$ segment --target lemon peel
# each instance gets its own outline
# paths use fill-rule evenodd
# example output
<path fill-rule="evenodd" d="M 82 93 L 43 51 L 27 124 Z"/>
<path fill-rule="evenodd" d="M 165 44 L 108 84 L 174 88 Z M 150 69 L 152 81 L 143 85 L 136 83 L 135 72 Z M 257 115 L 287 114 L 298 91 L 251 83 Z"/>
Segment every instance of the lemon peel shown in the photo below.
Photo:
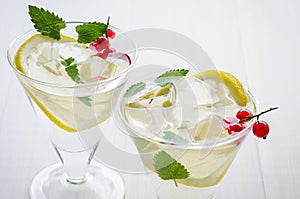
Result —
<path fill-rule="evenodd" d="M 212 80 L 218 83 L 222 83 L 227 87 L 229 91 L 229 95 L 234 99 L 237 104 L 243 107 L 247 106 L 248 101 L 248 97 L 240 81 L 233 75 L 227 72 L 223 71 L 212 70 L 208 70 L 194 75 L 193 76 L 201 80 Z"/>
<path fill-rule="evenodd" d="M 32 99 L 38 106 L 47 117 L 55 124 L 62 129 L 68 132 L 77 132 L 77 129 L 70 127 L 69 126 L 62 122 L 53 115 L 39 100 L 31 93 L 27 87 L 28 86 L 23 85 L 26 91 Z"/>
<path fill-rule="evenodd" d="M 156 96 L 160 96 L 167 95 L 170 91 L 170 90 L 169 86 L 165 86 L 161 88 L 156 94 Z"/>

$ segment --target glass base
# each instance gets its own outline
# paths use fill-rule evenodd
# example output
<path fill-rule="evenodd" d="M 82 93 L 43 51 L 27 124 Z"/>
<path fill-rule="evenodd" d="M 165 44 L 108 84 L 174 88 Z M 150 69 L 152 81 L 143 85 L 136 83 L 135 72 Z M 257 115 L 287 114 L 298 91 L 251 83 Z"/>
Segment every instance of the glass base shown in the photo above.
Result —
<path fill-rule="evenodd" d="M 30 195 L 31 199 L 65 199 L 69 198 L 76 199 L 81 199 L 85 198 L 92 199 L 123 199 L 125 195 L 124 183 L 121 177 L 118 173 L 113 170 L 109 169 L 98 163 L 92 163 L 89 167 L 86 177 L 86 181 L 77 184 L 69 183 L 63 171 L 61 164 L 56 164 L 48 167 L 36 175 L 32 182 L 30 190 Z"/>

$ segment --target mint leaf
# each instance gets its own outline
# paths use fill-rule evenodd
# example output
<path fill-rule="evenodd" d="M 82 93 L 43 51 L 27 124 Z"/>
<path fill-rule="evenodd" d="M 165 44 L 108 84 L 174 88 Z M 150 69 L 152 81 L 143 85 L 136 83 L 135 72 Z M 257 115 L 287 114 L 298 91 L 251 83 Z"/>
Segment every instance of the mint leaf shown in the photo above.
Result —
<path fill-rule="evenodd" d="M 64 20 L 58 16 L 53 13 L 52 13 L 47 10 L 42 9 L 44 8 L 39 8 L 35 6 L 29 5 L 29 14 L 31 18 L 31 20 L 34 24 L 34 26 L 37 30 L 39 32 L 43 35 L 48 36 L 53 39 L 60 40 L 60 30 L 66 28 L 66 24 Z"/>
<path fill-rule="evenodd" d="M 175 144 L 187 144 L 188 142 L 187 140 L 174 133 L 171 131 L 165 131 L 163 132 L 164 134 L 163 138 L 166 140 Z"/>
<path fill-rule="evenodd" d="M 124 97 L 131 97 L 135 94 L 139 92 L 145 88 L 145 83 L 143 82 L 138 83 L 134 84 L 129 87 L 124 95 Z"/>
<path fill-rule="evenodd" d="M 186 75 L 189 71 L 190 70 L 182 69 L 173 69 L 175 70 L 171 70 L 164 73 L 156 78 L 154 82 L 160 85 L 161 86 L 179 79 Z"/>
<path fill-rule="evenodd" d="M 81 25 L 76 26 L 76 31 L 78 34 L 78 40 L 77 38 L 78 43 L 88 43 L 96 41 L 97 39 L 107 32 L 108 26 L 108 25 L 103 23 L 97 22 L 88 22 L 90 23 L 85 23 Z"/>
<path fill-rule="evenodd" d="M 81 83 L 79 76 L 78 67 L 77 69 L 77 64 L 73 64 L 75 65 L 72 65 L 66 68 L 65 69 L 67 73 L 73 81 L 77 83 Z"/>
<path fill-rule="evenodd" d="M 189 173 L 187 169 L 180 163 L 178 162 L 167 153 L 165 151 L 161 151 L 155 155 L 153 159 L 154 163 L 155 164 L 153 164 L 157 173 L 161 179 L 166 180 L 173 180 L 177 188 L 178 185 L 176 181 L 176 179 L 185 179 L 189 177 Z"/>
<path fill-rule="evenodd" d="M 156 78 L 157 79 L 165 77 L 169 77 L 180 76 L 186 76 L 186 75 L 189 71 L 190 70 L 182 69 L 173 69 L 175 70 L 171 70 L 164 73 Z"/>
<path fill-rule="evenodd" d="M 71 57 L 70 57 L 66 59 L 63 59 L 63 61 L 61 61 L 61 63 L 64 67 L 65 65 L 65 70 L 69 76 L 74 82 L 79 83 L 83 83 L 80 81 L 79 72 L 77 66 L 77 64 L 70 65 L 73 63 L 74 63 L 75 59 Z"/>
<path fill-rule="evenodd" d="M 67 67 L 71 65 L 75 60 L 73 57 L 68 57 L 70 58 L 65 59 L 62 61 L 61 62 L 62 65 Z"/>
<path fill-rule="evenodd" d="M 93 105 L 91 103 L 92 99 L 88 96 L 84 97 L 77 97 L 77 99 L 87 106 L 90 107 Z"/>

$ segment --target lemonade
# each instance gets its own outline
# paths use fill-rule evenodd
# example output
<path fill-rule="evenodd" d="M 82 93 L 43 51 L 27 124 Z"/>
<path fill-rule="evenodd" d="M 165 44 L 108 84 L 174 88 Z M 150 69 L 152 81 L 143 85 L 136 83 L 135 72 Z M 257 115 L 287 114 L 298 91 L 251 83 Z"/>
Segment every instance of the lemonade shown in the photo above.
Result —
<path fill-rule="evenodd" d="M 134 85 L 128 89 L 121 102 L 120 114 L 127 129 L 131 134 L 145 167 L 153 172 L 150 175 L 153 181 L 157 194 L 160 199 L 166 198 L 202 198 L 198 191 L 202 188 L 209 187 L 218 184 L 223 177 L 233 160 L 239 149 L 241 143 L 247 135 L 251 122 L 243 124 L 243 132 L 235 132 L 230 135 L 224 125 L 224 119 L 235 115 L 238 110 L 245 107 L 255 113 L 256 111 L 256 106 L 251 95 L 240 83 L 234 76 L 228 73 L 211 70 L 179 78 L 172 79 L 168 74 L 163 82 L 159 77 L 153 82 L 148 82 L 141 86 L 141 83 Z"/>
<path fill-rule="evenodd" d="M 105 81 L 114 77 L 117 77 L 129 68 L 129 62 L 124 60 L 111 57 L 104 59 L 95 55 L 95 50 L 88 48 L 86 44 L 80 44 L 74 39 L 70 37 L 62 35 L 62 39 L 58 41 L 38 34 L 28 37 L 20 47 L 16 53 L 14 60 L 17 70 L 35 81 L 26 81 L 26 79 L 22 79 L 22 84 L 27 93 L 45 114 L 49 119 L 62 129 L 68 132 L 75 132 L 84 130 L 92 127 L 104 121 L 111 115 L 112 107 L 111 101 L 114 94 L 117 95 L 119 85 L 118 81 Z M 70 57 L 75 57 L 78 73 L 80 75 L 80 83 L 71 79 L 61 62 Z M 89 86 L 81 86 L 84 84 Z"/>

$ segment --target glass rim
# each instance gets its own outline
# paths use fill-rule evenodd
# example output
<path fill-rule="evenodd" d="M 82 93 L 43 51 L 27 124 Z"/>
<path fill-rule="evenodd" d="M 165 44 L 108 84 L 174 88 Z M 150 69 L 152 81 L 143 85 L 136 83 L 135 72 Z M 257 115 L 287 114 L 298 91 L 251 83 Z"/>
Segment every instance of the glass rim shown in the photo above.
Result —
<path fill-rule="evenodd" d="M 156 139 L 154 138 L 158 138 L 155 136 L 151 137 L 147 137 L 140 134 L 128 126 L 124 120 L 124 117 L 121 112 L 121 103 L 120 105 L 119 103 L 118 114 L 120 118 L 124 124 L 126 129 L 129 129 L 133 131 L 135 135 L 131 135 L 131 133 L 128 134 L 131 136 L 135 136 L 139 138 L 140 137 L 155 143 L 159 145 L 166 146 L 172 148 L 198 149 L 202 149 L 216 147 L 225 145 L 241 138 L 247 135 L 249 131 L 252 127 L 255 122 L 255 118 L 252 118 L 249 122 L 249 123 L 243 130 L 239 132 L 226 137 L 227 138 L 219 138 L 212 142 L 205 142 L 207 143 L 201 142 L 196 142 L 198 141 L 185 143 L 184 144 L 167 142 L 166 141 L 161 139 L 162 138 Z M 244 89 L 247 93 L 248 94 L 251 101 L 254 105 L 254 110 L 256 111 L 252 114 L 256 114 L 259 110 L 259 105 L 255 97 L 248 88 L 243 85 Z"/>
<path fill-rule="evenodd" d="M 124 37 L 130 42 L 133 47 L 134 48 L 126 53 L 135 52 L 134 58 L 132 60 L 131 58 L 131 63 L 128 68 L 123 71 L 117 75 L 111 77 L 104 80 L 98 80 L 98 81 L 79 84 L 75 83 L 74 85 L 61 85 L 56 83 L 52 83 L 34 78 L 30 77 L 27 75 L 18 70 L 15 64 L 14 59 L 15 53 L 14 55 L 12 51 L 13 45 L 17 43 L 16 42 L 24 37 L 32 35 L 34 35 L 34 33 L 40 33 L 35 29 L 31 29 L 16 37 L 10 44 L 7 50 L 7 59 L 10 65 L 16 73 L 18 75 L 20 75 L 25 78 L 33 82 L 44 86 L 60 88 L 72 89 L 77 88 L 82 88 L 91 86 L 95 85 L 108 83 L 115 80 L 119 78 L 130 71 L 136 60 L 137 56 L 137 48 L 134 42 L 125 35 L 123 34 Z M 68 21 L 70 22 L 66 22 L 66 24 L 81 24 L 86 23 L 88 22 L 78 21 Z M 113 29 L 122 34 L 121 30 L 120 29 L 115 27 L 116 26 L 109 25 L 109 27 Z M 20 47 L 23 43 L 18 46 Z"/>

